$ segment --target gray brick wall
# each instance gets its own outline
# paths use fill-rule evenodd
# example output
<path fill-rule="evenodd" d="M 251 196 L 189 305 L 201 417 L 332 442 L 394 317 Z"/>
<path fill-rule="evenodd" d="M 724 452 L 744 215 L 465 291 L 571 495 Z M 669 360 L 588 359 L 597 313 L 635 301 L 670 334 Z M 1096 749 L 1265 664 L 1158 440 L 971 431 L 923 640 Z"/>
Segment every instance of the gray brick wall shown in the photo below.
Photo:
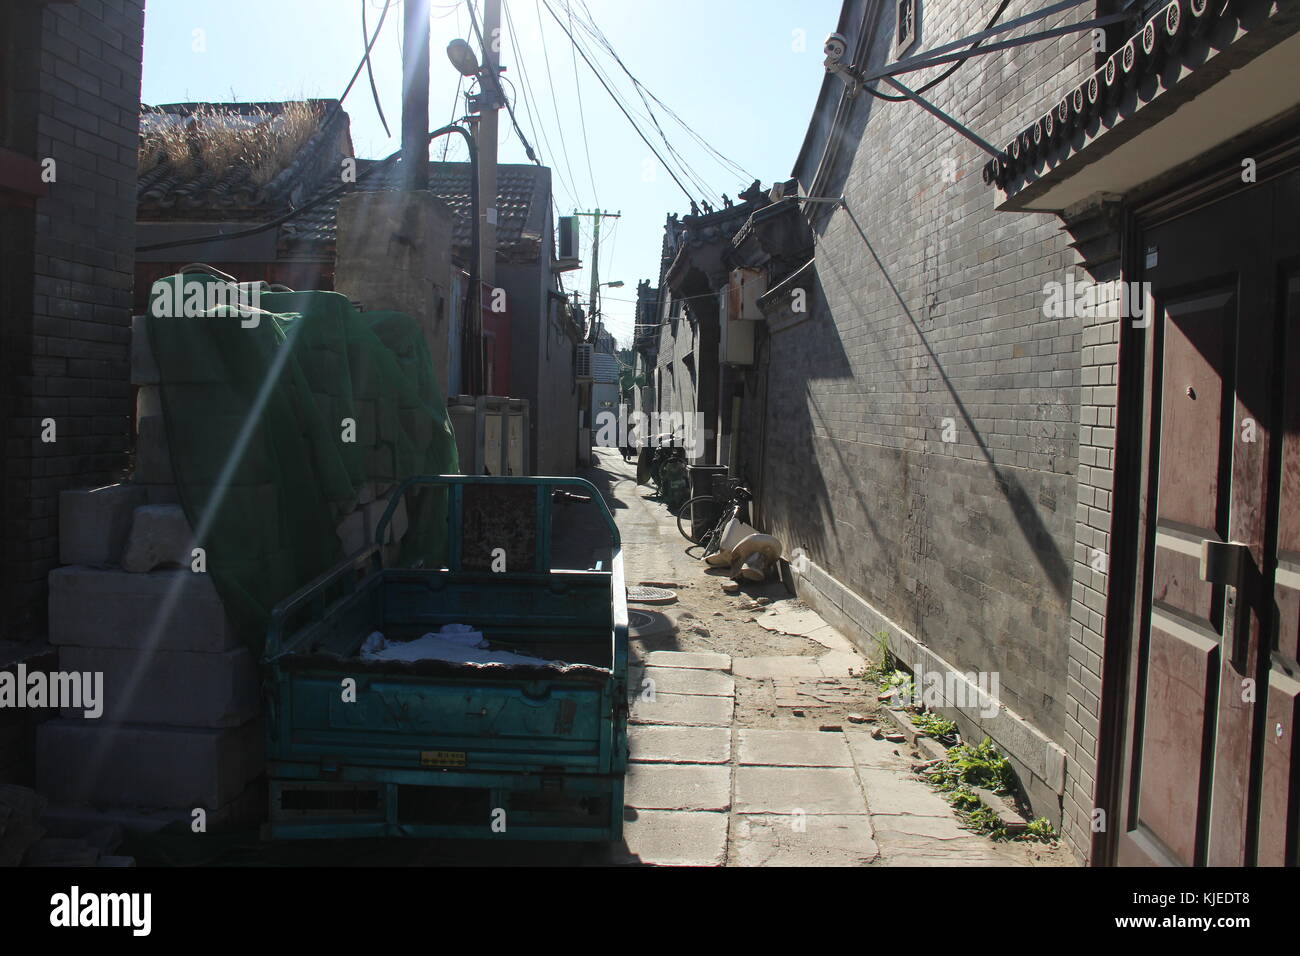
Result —
<path fill-rule="evenodd" d="M 1114 391 L 1114 329 L 1043 315 L 1043 285 L 1063 279 L 1081 260 L 1058 216 L 997 212 L 998 195 L 978 175 L 987 154 L 914 104 L 877 101 L 863 93 L 849 118 L 847 146 L 822 193 L 847 197 L 849 211 L 823 212 L 815 218 L 817 273 L 810 319 L 797 324 L 769 323 L 764 358 L 767 392 L 759 521 L 907 633 L 960 670 L 998 672 L 1003 705 L 1067 751 L 1064 793 L 1036 811 L 1061 820 L 1075 852 L 1086 853 L 1087 833 L 1079 828 L 1092 804 L 1105 580 L 1089 569 L 1086 549 L 1107 546 Z M 1066 36 L 971 60 L 927 96 L 995 144 L 1005 142 L 1093 67 L 1088 38 Z M 989 11 L 976 5 L 930 2 L 922 10 L 922 46 L 933 46 L 984 28 Z M 893 5 L 885 3 L 871 64 L 892 57 Z M 1044 28 L 1092 15 L 1087 6 L 1045 22 Z M 1029 13 L 1038 3 L 1012 2 L 1003 19 Z M 806 190 L 818 157 L 796 172 Z"/>
<path fill-rule="evenodd" d="M 5 225 L 25 231 L 8 239 L 17 255 L 4 263 L 5 279 L 23 287 L 21 297 L 5 299 L 4 332 L 7 394 L 4 472 L 4 632 L 17 636 L 43 631 L 45 576 L 57 562 L 57 500 L 60 489 L 110 482 L 125 468 L 130 441 L 131 394 L 128 361 L 134 233 L 143 0 L 83 0 L 76 4 L 23 5 L 11 12 L 9 98 L 19 118 L 9 128 L 9 147 L 31 158 L 54 160 L 55 180 L 30 214 L 7 217 Z M 57 441 L 41 442 L 42 420 L 55 420 Z"/>

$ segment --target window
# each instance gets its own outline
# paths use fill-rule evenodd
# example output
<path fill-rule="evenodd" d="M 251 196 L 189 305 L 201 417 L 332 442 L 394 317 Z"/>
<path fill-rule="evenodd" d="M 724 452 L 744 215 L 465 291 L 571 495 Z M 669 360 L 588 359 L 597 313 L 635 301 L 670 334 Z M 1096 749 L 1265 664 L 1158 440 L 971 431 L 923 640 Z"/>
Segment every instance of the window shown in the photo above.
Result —
<path fill-rule="evenodd" d="M 917 0 L 897 0 L 897 25 L 896 56 L 903 56 L 917 41 Z"/>

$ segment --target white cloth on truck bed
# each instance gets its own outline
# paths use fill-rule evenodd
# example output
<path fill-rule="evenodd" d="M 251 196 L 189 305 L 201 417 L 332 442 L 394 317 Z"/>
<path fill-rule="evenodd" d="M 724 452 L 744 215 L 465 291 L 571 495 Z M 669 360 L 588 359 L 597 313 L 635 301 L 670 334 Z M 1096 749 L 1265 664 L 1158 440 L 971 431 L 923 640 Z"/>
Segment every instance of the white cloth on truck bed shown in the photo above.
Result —
<path fill-rule="evenodd" d="M 362 644 L 360 655 L 363 660 L 386 660 L 409 661 L 436 660 L 458 663 L 483 664 L 496 663 L 515 666 L 550 667 L 558 662 L 502 650 L 491 650 L 480 632 L 467 625 L 459 624 L 447 624 L 436 633 L 431 632 L 409 642 L 390 641 L 379 631 L 372 632 Z"/>

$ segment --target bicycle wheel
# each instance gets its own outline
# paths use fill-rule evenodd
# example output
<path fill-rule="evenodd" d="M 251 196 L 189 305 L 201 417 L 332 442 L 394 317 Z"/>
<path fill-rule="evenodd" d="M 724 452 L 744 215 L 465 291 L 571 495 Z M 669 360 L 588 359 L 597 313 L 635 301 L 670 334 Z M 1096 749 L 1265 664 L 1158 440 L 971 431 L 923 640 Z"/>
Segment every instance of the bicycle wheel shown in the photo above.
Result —
<path fill-rule="evenodd" d="M 677 521 L 679 532 L 689 541 L 695 544 L 702 544 L 707 537 L 721 512 L 723 501 L 712 495 L 700 495 L 688 499 L 677 511 Z M 696 508 L 708 509 L 702 513 L 705 520 L 705 527 L 699 535 L 695 534 Z"/>

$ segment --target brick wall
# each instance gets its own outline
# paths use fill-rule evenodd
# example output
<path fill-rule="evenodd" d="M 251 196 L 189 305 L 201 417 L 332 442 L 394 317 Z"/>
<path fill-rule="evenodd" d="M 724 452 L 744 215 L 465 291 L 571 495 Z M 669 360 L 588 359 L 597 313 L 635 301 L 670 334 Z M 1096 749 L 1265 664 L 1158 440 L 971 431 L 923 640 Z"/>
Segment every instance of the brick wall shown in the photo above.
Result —
<path fill-rule="evenodd" d="M 3 322 L 5 377 L 7 384 L 4 471 L 3 631 L 19 637 L 44 631 L 45 575 L 58 561 L 57 499 L 61 489 L 110 482 L 125 469 L 130 440 L 131 393 L 128 362 L 134 233 L 143 0 L 80 0 L 78 4 L 17 5 L 9 11 L 7 100 L 15 110 L 9 147 L 30 157 L 54 160 L 54 180 L 28 217 L 6 216 L 8 254 L 3 265 L 5 284 L 22 290 L 18 296 L 6 295 Z M 43 420 L 54 421 L 54 443 L 42 442 Z"/>
<path fill-rule="evenodd" d="M 1038 812 L 1064 824 L 1077 852 L 1087 850 L 1079 814 L 1091 807 L 1105 584 L 1087 565 L 1090 547 L 1104 547 L 1109 526 L 1110 448 L 1113 434 L 1114 330 L 1043 316 L 1043 288 L 1080 264 L 1071 234 L 1056 215 L 997 212 L 998 195 L 978 174 L 988 155 L 919 107 L 860 95 L 847 118 L 845 146 L 819 192 L 847 197 L 848 207 L 815 214 L 817 268 L 804 321 L 770 322 L 760 354 L 766 377 L 766 419 L 762 423 L 761 521 L 792 550 L 803 548 L 848 620 L 881 622 L 955 670 L 997 673 L 1004 715 L 966 732 L 989 732 L 1036 780 L 1027 781 Z M 1081 34 L 974 58 L 926 96 L 991 142 L 1005 142 L 1093 66 L 1089 40 Z M 930 2 L 922 9 L 921 47 L 934 46 L 983 29 L 990 11 L 978 5 Z M 870 60 L 873 65 L 893 58 L 894 4 L 883 3 Z M 813 148 L 795 171 L 805 191 L 812 183 L 821 149 Z M 1086 6 L 1043 22 L 1045 28 L 1092 15 Z M 1024 15 L 1041 4 L 1013 1 L 1002 19 Z M 847 605 L 860 599 L 866 611 L 849 615 Z M 835 99 L 813 124 L 828 122 Z"/>

